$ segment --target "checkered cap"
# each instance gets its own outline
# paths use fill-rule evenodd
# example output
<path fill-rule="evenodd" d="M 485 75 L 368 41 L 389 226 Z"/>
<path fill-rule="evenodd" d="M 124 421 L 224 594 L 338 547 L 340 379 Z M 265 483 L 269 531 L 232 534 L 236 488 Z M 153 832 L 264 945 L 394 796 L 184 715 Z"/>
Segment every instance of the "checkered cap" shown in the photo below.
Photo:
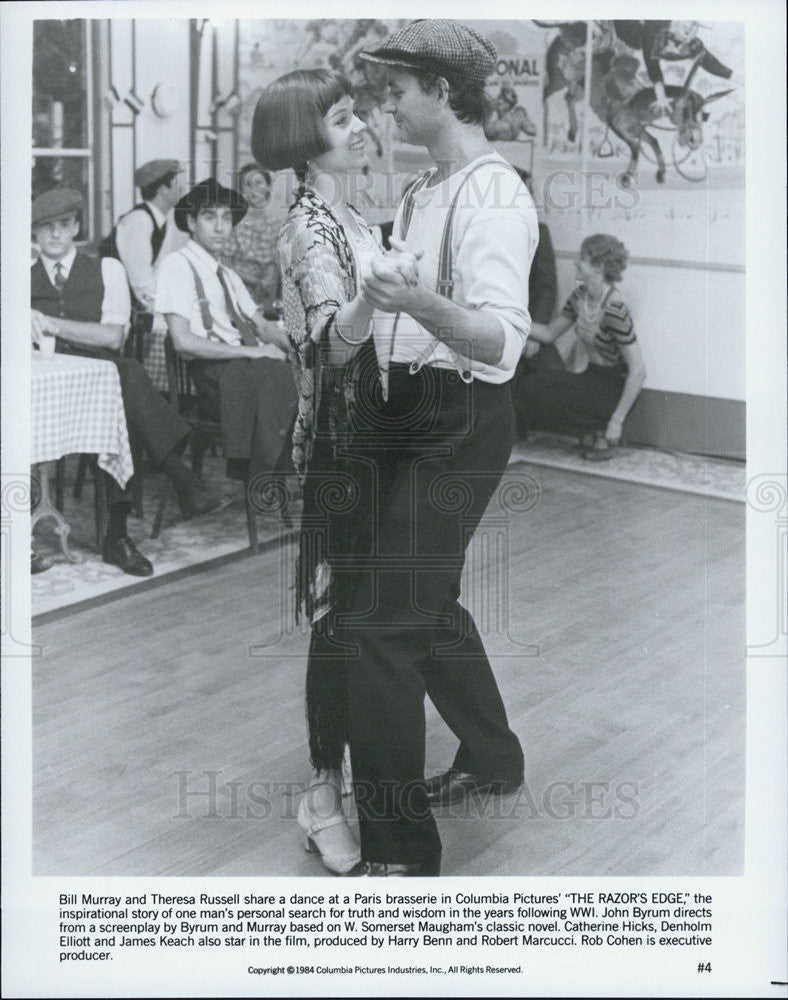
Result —
<path fill-rule="evenodd" d="M 373 62 L 416 69 L 444 70 L 454 75 L 479 81 L 485 80 L 494 70 L 497 54 L 491 42 L 472 29 L 456 21 L 450 20 L 425 20 L 415 21 L 391 34 L 377 48 L 359 53 L 360 58 Z"/>

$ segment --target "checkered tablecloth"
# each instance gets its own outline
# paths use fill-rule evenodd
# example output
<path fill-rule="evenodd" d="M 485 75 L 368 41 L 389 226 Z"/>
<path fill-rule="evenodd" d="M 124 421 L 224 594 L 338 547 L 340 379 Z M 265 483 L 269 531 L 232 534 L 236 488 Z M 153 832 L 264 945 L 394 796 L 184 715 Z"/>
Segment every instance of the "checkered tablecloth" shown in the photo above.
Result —
<path fill-rule="evenodd" d="M 134 471 L 117 368 L 108 361 L 58 354 L 47 361 L 33 351 L 31 373 L 31 464 L 52 461 L 71 453 L 98 453 L 99 465 L 124 488 Z"/>

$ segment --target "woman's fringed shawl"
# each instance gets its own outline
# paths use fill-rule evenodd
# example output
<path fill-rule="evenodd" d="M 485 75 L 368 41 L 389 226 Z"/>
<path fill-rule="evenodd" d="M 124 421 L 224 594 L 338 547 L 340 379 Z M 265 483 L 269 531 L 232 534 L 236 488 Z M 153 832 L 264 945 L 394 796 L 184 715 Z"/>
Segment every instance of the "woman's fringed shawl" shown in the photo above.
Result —
<path fill-rule="evenodd" d="M 330 431 L 333 440 L 341 427 L 333 421 L 346 425 L 348 392 L 352 386 L 352 373 L 348 367 L 327 366 L 322 363 L 321 348 L 328 341 L 328 332 L 340 307 L 357 295 L 357 280 L 355 259 L 342 226 L 325 202 L 308 188 L 301 188 L 282 228 L 279 243 L 285 322 L 292 348 L 291 357 L 299 399 L 298 413 L 293 436 L 293 459 L 298 476 L 302 481 L 309 467 L 318 409 L 324 396 L 330 397 L 329 407 Z"/>
<path fill-rule="evenodd" d="M 317 634 L 330 633 L 331 569 L 327 556 L 326 512 L 322 499 L 333 473 L 340 471 L 339 443 L 348 439 L 350 409 L 353 403 L 359 367 L 358 355 L 346 366 L 330 366 L 323 363 L 323 347 L 327 345 L 330 328 L 341 306 L 356 297 L 358 280 L 354 255 L 341 223 L 316 193 L 302 186 L 282 228 L 279 243 L 285 322 L 291 346 L 291 358 L 299 400 L 293 438 L 293 461 L 305 495 L 296 571 L 296 620 L 304 613 Z M 340 767 L 347 735 L 344 722 L 346 708 L 344 663 L 331 656 L 310 657 L 307 673 L 307 716 L 312 764 L 318 771 Z M 318 412 L 321 416 L 320 437 L 316 440 Z M 365 224 L 357 212 L 358 223 Z"/>

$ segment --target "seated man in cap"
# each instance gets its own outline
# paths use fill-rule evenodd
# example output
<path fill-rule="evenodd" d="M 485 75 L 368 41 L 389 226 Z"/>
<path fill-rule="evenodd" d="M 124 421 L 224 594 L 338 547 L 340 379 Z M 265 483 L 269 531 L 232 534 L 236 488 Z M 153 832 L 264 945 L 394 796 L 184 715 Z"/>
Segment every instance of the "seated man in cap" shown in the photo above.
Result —
<path fill-rule="evenodd" d="M 139 363 L 119 356 L 128 325 L 130 306 L 128 285 L 122 266 L 113 258 L 95 259 L 78 252 L 73 243 L 79 231 L 83 199 L 79 192 L 58 187 L 39 196 L 32 204 L 32 232 L 41 254 L 31 269 L 32 334 L 35 342 L 43 332 L 56 336 L 56 351 L 111 361 L 118 368 L 127 426 L 156 465 L 171 476 L 184 517 L 207 510 L 206 501 L 197 497 L 192 474 L 178 457 L 189 439 L 190 427 L 162 398 Z M 151 576 L 153 568 L 127 535 L 126 520 L 131 507 L 127 492 L 112 484 L 109 524 L 102 551 L 104 561 L 119 566 L 124 572 L 139 576 Z"/>
<path fill-rule="evenodd" d="M 289 437 L 295 417 L 297 399 L 293 377 L 285 358 L 289 345 L 285 334 L 276 323 L 267 321 L 237 274 L 218 261 L 234 226 L 244 217 L 247 205 L 243 196 L 210 178 L 198 184 L 176 204 L 174 216 L 177 227 L 191 235 L 188 243 L 161 261 L 157 284 L 156 311 L 164 314 L 175 349 L 189 359 L 188 371 L 198 391 L 198 401 L 203 417 L 221 422 L 223 450 L 232 474 L 251 480 L 260 474 L 289 470 Z"/>
<path fill-rule="evenodd" d="M 137 169 L 134 178 L 143 200 L 118 220 L 115 232 L 115 244 L 118 257 L 125 268 L 132 294 L 132 304 L 145 336 L 155 327 L 160 335 L 167 331 L 160 317 L 158 326 L 152 316 L 155 304 L 156 264 L 184 242 L 179 231 L 168 221 L 169 213 L 180 197 L 180 175 L 183 169 L 176 159 L 149 161 Z"/>

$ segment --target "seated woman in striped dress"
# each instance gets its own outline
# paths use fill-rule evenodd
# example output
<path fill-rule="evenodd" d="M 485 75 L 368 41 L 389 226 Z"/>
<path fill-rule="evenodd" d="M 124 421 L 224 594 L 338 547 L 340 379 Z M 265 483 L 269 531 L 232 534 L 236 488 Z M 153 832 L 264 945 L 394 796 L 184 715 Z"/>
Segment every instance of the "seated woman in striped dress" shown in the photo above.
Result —
<path fill-rule="evenodd" d="M 630 313 L 616 286 L 626 266 L 628 253 L 622 242 L 608 234 L 594 234 L 581 243 L 576 286 L 559 316 L 547 325 L 533 323 L 528 341 L 549 345 L 571 327 L 587 351 L 590 362 L 583 372 L 539 371 L 520 380 L 514 402 L 521 436 L 526 436 L 529 429 L 544 429 L 578 434 L 587 447 L 582 455 L 594 461 L 610 457 L 609 449 L 620 442 L 623 424 L 645 381 L 646 372 Z"/>

